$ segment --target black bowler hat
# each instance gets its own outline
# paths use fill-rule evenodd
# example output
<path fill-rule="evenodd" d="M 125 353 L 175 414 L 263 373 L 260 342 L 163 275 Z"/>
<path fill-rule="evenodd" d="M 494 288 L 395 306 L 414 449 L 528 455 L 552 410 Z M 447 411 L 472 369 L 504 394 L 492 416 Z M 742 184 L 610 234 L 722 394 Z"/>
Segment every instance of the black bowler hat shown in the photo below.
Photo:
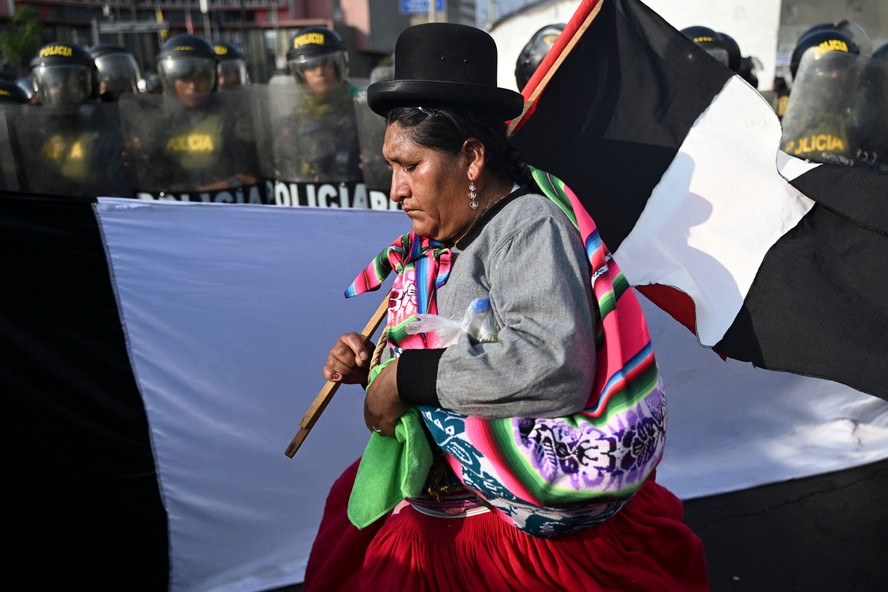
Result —
<path fill-rule="evenodd" d="M 367 96 L 370 109 L 384 117 L 392 108 L 404 106 L 452 105 L 485 109 L 506 120 L 516 117 L 523 110 L 523 96 L 513 90 L 497 87 L 497 50 L 493 38 L 483 30 L 470 26 L 448 23 L 426 23 L 407 28 L 399 35 L 395 50 L 395 74 L 393 79 L 377 82 L 369 86 Z"/>

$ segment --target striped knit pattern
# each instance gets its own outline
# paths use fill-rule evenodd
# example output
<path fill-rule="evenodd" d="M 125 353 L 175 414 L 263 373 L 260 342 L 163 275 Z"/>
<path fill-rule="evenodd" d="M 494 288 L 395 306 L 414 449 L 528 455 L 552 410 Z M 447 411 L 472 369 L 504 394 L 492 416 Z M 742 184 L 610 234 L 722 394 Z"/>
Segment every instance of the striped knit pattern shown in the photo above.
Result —
<path fill-rule="evenodd" d="M 367 267 L 352 283 L 345 291 L 345 297 L 349 298 L 362 293 L 377 290 L 392 271 L 400 274 L 406 266 L 430 255 L 441 262 L 433 280 L 436 288 L 445 284 L 449 274 L 450 264 L 450 251 L 442 242 L 410 232 L 399 237 L 389 246 L 382 250 Z M 427 303 L 430 298 L 428 286 L 430 272 L 426 266 L 422 283 L 425 287 L 424 296 L 419 303 Z"/>
<path fill-rule="evenodd" d="M 417 348 L 434 347 L 433 337 L 425 334 L 408 334 L 405 327 L 415 320 L 417 314 L 437 314 L 437 308 L 435 295 L 438 288 L 446 283 L 450 271 L 451 251 L 442 242 L 410 232 L 396 239 L 390 246 L 383 249 L 345 291 L 346 298 L 378 289 L 392 271 L 397 273 L 391 292 L 386 332 L 388 343 L 396 348 Z M 409 288 L 415 283 L 415 292 Z"/>

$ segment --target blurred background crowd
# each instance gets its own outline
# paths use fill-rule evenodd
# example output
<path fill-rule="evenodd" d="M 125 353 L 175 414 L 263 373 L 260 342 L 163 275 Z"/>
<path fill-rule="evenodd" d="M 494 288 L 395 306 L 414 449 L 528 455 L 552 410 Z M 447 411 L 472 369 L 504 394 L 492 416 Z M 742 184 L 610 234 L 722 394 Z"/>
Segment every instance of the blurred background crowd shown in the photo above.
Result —
<path fill-rule="evenodd" d="M 389 173 L 379 154 L 385 123 L 366 107 L 365 87 L 393 74 L 392 46 L 399 30 L 423 20 L 447 20 L 492 29 L 532 4 L 538 12 L 546 2 L 402 2 L 393 9 L 347 0 L 305 3 L 201 1 L 198 6 L 176 2 L 105 4 L 94 17 L 95 5 L 75 1 L 8 3 L 0 13 L 0 151 L 0 189 L 27 193 L 388 209 L 398 207 L 387 199 Z M 888 45 L 880 20 L 861 10 L 833 13 L 836 20 L 793 21 L 791 45 L 783 39 L 777 56 L 749 55 L 730 32 L 709 26 L 703 13 L 698 24 L 680 29 L 687 39 L 750 84 L 772 107 L 783 124 L 782 151 L 815 162 L 888 169 Z M 544 11 L 536 19 L 536 32 L 523 38 L 520 53 L 506 65 L 514 71 L 514 88 L 522 89 L 564 28 L 564 23 L 548 21 Z"/>

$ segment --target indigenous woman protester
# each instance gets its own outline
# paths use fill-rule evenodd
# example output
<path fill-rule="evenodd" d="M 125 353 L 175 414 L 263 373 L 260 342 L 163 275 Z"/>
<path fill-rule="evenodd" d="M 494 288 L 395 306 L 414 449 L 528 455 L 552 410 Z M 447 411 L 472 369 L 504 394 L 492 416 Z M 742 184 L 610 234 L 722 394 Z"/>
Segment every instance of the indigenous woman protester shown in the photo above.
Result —
<path fill-rule="evenodd" d="M 322 373 L 329 380 L 365 386 L 364 417 L 371 436 L 364 454 L 333 484 L 307 566 L 304 585 L 306 591 L 519 590 L 703 591 L 710 589 L 702 543 L 683 522 L 681 501 L 654 481 L 665 438 L 666 402 L 644 319 L 635 296 L 599 238 L 594 223 L 568 187 L 552 176 L 524 165 L 509 144 L 505 122 L 522 113 L 522 95 L 496 86 L 496 49 L 493 39 L 479 28 L 431 22 L 406 29 L 397 41 L 394 79 L 373 83 L 368 90 L 368 105 L 387 120 L 383 155 L 392 168 L 391 196 L 410 218 L 412 230 L 384 249 L 345 292 L 348 297 L 376 289 L 394 271 L 386 328 L 377 348 L 353 332 L 341 336 L 331 349 Z"/>

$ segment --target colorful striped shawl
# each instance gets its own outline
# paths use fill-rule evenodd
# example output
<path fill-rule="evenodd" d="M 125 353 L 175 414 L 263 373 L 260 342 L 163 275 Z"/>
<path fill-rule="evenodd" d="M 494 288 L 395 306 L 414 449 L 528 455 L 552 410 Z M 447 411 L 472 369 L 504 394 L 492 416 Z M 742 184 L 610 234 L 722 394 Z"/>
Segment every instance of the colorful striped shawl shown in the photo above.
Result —
<path fill-rule="evenodd" d="M 393 270 L 397 275 L 391 291 L 386 332 L 389 344 L 408 349 L 437 347 L 427 334 L 407 334 L 406 326 L 415 319 L 417 314 L 437 314 L 436 290 L 447 282 L 451 261 L 451 251 L 442 242 L 410 232 L 398 238 L 388 247 L 384 249 L 352 283 L 345 291 L 346 298 L 377 289 Z"/>

